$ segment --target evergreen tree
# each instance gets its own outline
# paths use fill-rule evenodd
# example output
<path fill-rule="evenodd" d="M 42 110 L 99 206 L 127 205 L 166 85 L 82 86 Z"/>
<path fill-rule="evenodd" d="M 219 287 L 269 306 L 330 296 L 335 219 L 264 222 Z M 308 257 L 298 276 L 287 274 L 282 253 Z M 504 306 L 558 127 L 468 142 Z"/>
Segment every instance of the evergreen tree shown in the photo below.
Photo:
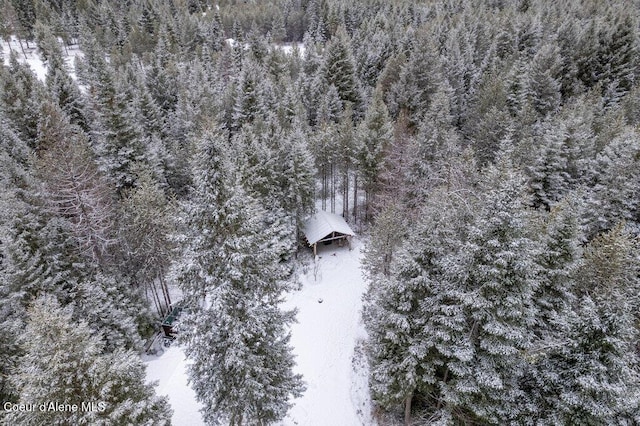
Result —
<path fill-rule="evenodd" d="M 135 106 L 131 87 L 135 82 L 128 81 L 123 77 L 118 78 L 113 65 L 107 62 L 95 39 L 86 36 L 83 47 L 85 55 L 80 65 L 79 76 L 82 82 L 90 87 L 90 105 L 95 115 L 95 119 L 92 124 L 92 147 L 96 154 L 101 167 L 115 183 L 117 189 L 120 193 L 134 184 L 134 177 L 131 169 L 135 163 L 146 160 L 144 147 L 142 143 L 142 130 L 136 118 Z"/>
<path fill-rule="evenodd" d="M 169 268 L 173 253 L 173 244 L 170 240 L 170 236 L 175 232 L 172 221 L 172 217 L 176 211 L 174 203 L 167 198 L 150 171 L 141 166 L 137 172 L 136 187 L 127 193 L 121 205 L 119 242 L 122 248 L 125 264 L 122 268 L 133 277 L 135 282 L 144 289 L 147 295 L 151 292 L 155 307 L 160 315 L 167 311 L 171 302 L 169 291 L 165 278 Z"/>
<path fill-rule="evenodd" d="M 321 73 L 322 58 L 320 46 L 312 43 L 309 37 L 306 37 L 304 41 L 304 53 L 302 71 L 299 81 L 301 88 L 302 96 L 301 100 L 306 109 L 308 121 L 310 125 L 316 125 L 320 120 L 318 117 L 319 105 L 325 91 L 326 86 Z M 337 92 L 334 85 L 333 89 Z"/>
<path fill-rule="evenodd" d="M 434 190 L 428 203 L 421 211 L 420 220 L 415 229 L 394 256 L 393 245 L 376 248 L 385 242 L 380 240 L 367 250 L 366 260 L 369 288 L 365 301 L 363 315 L 369 335 L 368 355 L 370 367 L 370 385 L 373 399 L 383 407 L 388 408 L 404 403 L 405 424 L 411 424 L 412 400 L 425 398 L 429 405 L 429 411 L 441 415 L 458 401 L 446 389 L 457 375 L 469 374 L 466 365 L 473 357 L 472 343 L 468 340 L 467 321 L 465 310 L 465 288 L 453 278 L 458 271 L 452 263 L 464 240 L 471 213 L 464 204 L 474 200 L 466 197 L 457 198 L 443 190 Z"/>
<path fill-rule="evenodd" d="M 541 268 L 538 280 L 538 286 L 534 295 L 537 308 L 537 321 L 536 330 L 542 341 L 543 346 L 548 343 L 547 338 L 553 340 L 557 338 L 556 334 L 566 331 L 567 321 L 576 302 L 576 291 L 575 284 L 576 274 L 582 263 L 582 250 L 580 245 L 583 238 L 580 231 L 579 212 L 575 200 L 569 199 L 556 206 L 543 220 L 541 233 L 542 239 L 542 248 L 537 262 Z"/>
<path fill-rule="evenodd" d="M 293 237 L 296 241 L 306 216 L 314 211 L 315 180 L 316 172 L 314 165 L 315 161 L 307 145 L 303 129 L 297 124 L 289 136 L 285 138 L 275 155 L 282 161 L 282 171 L 278 170 L 279 180 L 279 188 L 281 192 L 281 207 L 294 217 L 296 232 Z"/>
<path fill-rule="evenodd" d="M 20 30 L 19 36 L 27 41 L 27 47 L 29 41 L 33 41 L 34 37 L 34 27 L 36 23 L 36 9 L 34 0 L 11 0 L 14 10 L 15 10 Z"/>
<path fill-rule="evenodd" d="M 167 114 L 175 109 L 178 98 L 177 90 L 179 86 L 177 79 L 178 75 L 175 59 L 170 51 L 170 45 L 167 32 L 160 32 L 158 41 L 154 51 L 155 56 L 150 68 L 147 73 L 146 83 L 150 92 L 159 108 Z"/>
<path fill-rule="evenodd" d="M 477 89 L 470 100 L 470 106 L 463 125 L 463 136 L 471 142 L 480 164 L 484 164 L 493 161 L 501 142 L 506 136 L 513 123 L 507 109 L 508 98 L 504 80 L 494 71 L 484 73 Z"/>
<path fill-rule="evenodd" d="M 539 269 L 536 261 L 539 247 L 530 237 L 529 222 L 523 198 L 524 181 L 509 159 L 510 152 L 502 151 L 495 166 L 488 167 L 483 184 L 484 193 L 478 213 L 469 230 L 468 240 L 461 246 L 456 263 L 463 266 L 461 271 L 465 293 L 471 296 L 465 299 L 468 337 L 472 348 L 472 356 L 462 362 L 457 362 L 450 366 L 457 377 L 447 384 L 443 392 L 449 400 L 469 410 L 478 421 L 500 424 L 512 421 L 517 417 L 517 406 L 525 396 L 519 386 L 519 379 L 523 373 L 524 361 L 518 354 L 530 347 L 533 337 L 531 328 L 535 323 L 536 312 L 532 297 L 538 285 L 536 279 Z"/>
<path fill-rule="evenodd" d="M 530 424 L 631 424 L 637 422 L 640 393 L 640 377 L 635 356 L 637 336 L 637 310 L 638 266 L 636 245 L 620 225 L 609 232 L 596 238 L 586 247 L 582 264 L 570 276 L 577 284 L 574 291 L 576 297 L 571 310 L 562 318 L 563 322 L 531 358 L 531 363 L 535 366 L 534 389 L 539 399 L 537 405 L 532 410 Z M 557 327 L 559 322 L 549 322 Z"/>
<path fill-rule="evenodd" d="M 611 229 L 616 223 L 622 220 L 634 221 L 638 219 L 638 211 L 640 200 L 637 183 L 640 179 L 637 163 L 640 146 L 637 132 L 628 129 L 621 135 L 612 140 L 596 158 L 596 181 L 589 198 L 587 202 L 589 207 L 587 214 L 590 224 L 590 232 L 595 233 L 599 231 Z"/>
<path fill-rule="evenodd" d="M 17 269 L 21 269 L 26 275 L 30 275 L 26 268 L 16 268 L 12 255 L 18 251 L 17 246 L 21 236 L 21 230 L 17 225 L 25 221 L 30 212 L 29 205 L 24 198 L 32 192 L 32 178 L 25 168 L 27 164 L 28 150 L 25 142 L 20 139 L 7 126 L 0 112 L 0 183 L 5 190 L 0 192 L 0 312 L 0 325 L 4 331 L 4 337 L 0 342 L 0 357 L 4 360 L 0 369 L 0 397 L 5 401 L 15 401 L 17 395 L 9 379 L 12 371 L 21 353 L 16 339 L 23 327 L 24 312 L 22 303 L 25 289 L 11 280 L 19 273 Z M 33 271 L 34 278 L 44 275 L 39 268 L 35 267 Z"/>
<path fill-rule="evenodd" d="M 375 194 L 379 190 L 380 178 L 381 172 L 384 166 L 383 154 L 391 140 L 393 136 L 393 130 L 387 108 L 383 101 L 381 92 L 377 90 L 359 129 L 359 145 L 358 160 L 359 172 L 361 176 L 366 198 L 365 209 L 365 219 L 371 218 Z"/>
<path fill-rule="evenodd" d="M 234 102 L 231 128 L 235 131 L 239 130 L 243 124 L 251 122 L 261 116 L 261 113 L 266 112 L 261 108 L 265 100 L 262 97 L 263 85 L 267 84 L 266 77 L 258 64 L 251 60 L 245 60 L 243 64 L 242 70 L 238 80 L 238 84 L 235 103 Z"/>
<path fill-rule="evenodd" d="M 544 206 L 547 210 L 556 203 L 566 194 L 569 189 L 570 183 L 570 177 L 568 171 L 568 159 L 566 153 L 566 149 L 565 142 L 568 136 L 562 123 L 554 127 L 555 121 L 544 127 L 543 133 L 540 137 L 540 141 L 536 148 L 535 159 L 533 163 L 528 169 L 530 177 L 530 186 L 534 194 L 533 204 L 537 207 Z"/>
<path fill-rule="evenodd" d="M 353 105 L 353 109 L 358 117 L 362 109 L 363 103 L 359 81 L 357 77 L 354 61 L 349 44 L 349 38 L 344 28 L 340 28 L 333 39 L 328 43 L 322 67 L 322 72 L 327 86 L 334 85 L 343 104 L 344 109 L 344 102 L 349 102 Z"/>
<path fill-rule="evenodd" d="M 416 40 L 407 62 L 402 67 L 398 80 L 392 87 L 393 99 L 390 104 L 394 105 L 393 109 L 398 111 L 405 110 L 408 114 L 410 121 L 414 126 L 421 121 L 423 115 L 430 106 L 431 98 L 438 88 L 442 80 L 441 65 L 434 45 L 431 39 L 423 35 L 422 40 Z"/>
<path fill-rule="evenodd" d="M 614 18 L 610 28 L 602 29 L 601 34 L 605 34 L 601 47 L 601 65 L 603 69 L 605 105 L 615 104 L 632 89 L 638 76 L 637 66 L 638 36 L 635 30 L 636 22 L 629 14 L 622 12 L 616 12 L 620 14 Z"/>
<path fill-rule="evenodd" d="M 561 58 L 559 52 L 559 48 L 553 44 L 546 44 L 540 48 L 532 60 L 529 75 L 529 90 L 532 98 L 531 102 L 536 111 L 542 116 L 555 112 L 559 108 L 561 100 Z"/>
<path fill-rule="evenodd" d="M 42 86 L 28 66 L 19 63 L 15 52 L 10 58 L 8 67 L 4 66 L 0 67 L 0 107 L 13 129 L 32 149 L 36 149 L 36 135 L 40 104 L 42 97 Z"/>
<path fill-rule="evenodd" d="M 45 82 L 54 101 L 56 101 L 63 111 L 69 118 L 73 124 L 80 126 L 85 131 L 89 131 L 89 126 L 84 99 L 77 84 L 70 75 L 60 51 L 60 56 L 54 53 L 50 55 L 48 65 L 48 70 Z"/>
<path fill-rule="evenodd" d="M 225 144 L 225 135 L 209 132 L 198 142 L 194 166 L 194 194 L 185 218 L 190 234 L 185 241 L 182 260 L 176 266 L 175 273 L 184 293 L 186 302 L 193 310 L 184 320 L 186 329 L 182 335 L 186 354 L 192 361 L 189 370 L 194 389 L 199 400 L 204 403 L 203 416 L 208 423 L 240 425 L 246 422 L 269 423 L 282 419 L 290 406 L 289 398 L 299 396 L 304 388 L 300 376 L 292 373 L 293 363 L 286 326 L 293 320 L 293 312 L 280 312 L 279 305 L 283 291 L 287 288 L 286 271 L 278 261 L 278 254 L 270 246 L 269 232 L 264 230 L 264 212 L 239 186 Z"/>
<path fill-rule="evenodd" d="M 102 345 L 99 337 L 83 322 L 77 322 L 72 319 L 70 309 L 62 308 L 52 297 L 41 297 L 35 301 L 29 312 L 29 320 L 20 341 L 25 354 L 20 360 L 12 379 L 20 394 L 19 403 L 36 405 L 33 411 L 11 412 L 7 419 L 13 424 L 96 424 L 105 425 L 117 423 L 156 424 L 170 424 L 170 410 L 165 399 L 154 396 L 153 387 L 144 383 L 144 365 L 135 352 L 120 350 L 108 355 L 102 355 Z M 41 411 L 37 406 L 52 403 L 64 404 L 77 404 L 77 411 L 61 410 Z M 95 403 L 95 411 L 81 409 L 83 402 Z M 53 326 L 57 333 L 51 332 Z"/>

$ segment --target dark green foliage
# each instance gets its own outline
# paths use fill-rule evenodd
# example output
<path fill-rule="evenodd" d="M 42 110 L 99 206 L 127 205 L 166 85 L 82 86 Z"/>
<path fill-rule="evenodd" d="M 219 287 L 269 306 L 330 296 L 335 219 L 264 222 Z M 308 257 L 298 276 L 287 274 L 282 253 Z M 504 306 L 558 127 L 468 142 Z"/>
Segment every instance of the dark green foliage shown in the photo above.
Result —
<path fill-rule="evenodd" d="M 36 136 L 39 104 L 42 98 L 42 85 L 27 65 L 20 64 L 16 54 L 11 54 L 9 67 L 3 65 L 0 69 L 0 83 L 1 87 L 0 100 L 0 107 L 8 121 L 8 124 L 32 149 L 36 149 Z"/>
<path fill-rule="evenodd" d="M 39 404 L 62 400 L 67 404 L 80 404 L 84 401 L 107 403 L 103 410 L 47 411 L 13 412 L 8 415 L 10 423 L 18 425 L 54 423 L 78 424 L 87 423 L 104 425 L 117 423 L 154 424 L 170 424 L 170 412 L 166 399 L 156 397 L 151 386 L 144 383 L 144 365 L 134 352 L 119 349 L 111 354 L 102 354 L 102 343 L 85 322 L 74 321 L 68 308 L 63 308 L 51 297 L 40 297 L 30 307 L 27 325 L 20 342 L 25 353 L 14 372 L 12 379 L 22 396 L 19 403 Z M 51 332 L 53 326 L 57 333 Z"/>
<path fill-rule="evenodd" d="M 327 86 L 333 85 L 336 89 L 339 97 L 343 104 L 343 109 L 346 101 L 353 105 L 355 111 L 359 111 L 362 107 L 362 98 L 360 84 L 357 77 L 354 60 L 348 42 L 348 36 L 342 27 L 328 45 L 324 62 L 322 66 L 322 72 Z"/>
<path fill-rule="evenodd" d="M 271 239 L 276 230 L 269 226 L 266 232 L 263 228 L 270 222 L 266 211 L 240 186 L 224 133 L 209 131 L 197 143 L 197 154 L 194 160 L 194 194 L 191 202 L 185 206 L 184 220 L 188 233 L 182 242 L 182 261 L 175 264 L 174 274 L 192 311 L 185 319 L 185 330 L 182 336 L 187 356 L 192 360 L 189 369 L 197 397 L 203 404 L 202 414 L 207 423 L 241 425 L 247 420 L 270 423 L 282 419 L 290 406 L 289 398 L 299 396 L 304 389 L 301 377 L 292 373 L 294 362 L 288 342 L 289 334 L 286 327 L 293 319 L 293 312 L 282 312 L 279 307 L 283 291 L 289 288 L 287 269 L 277 260 L 281 254 Z"/>
<path fill-rule="evenodd" d="M 634 239 L 640 228 L 638 41 L 640 9 L 633 1 L 399 1 L 365 0 L 182 1 L 1 0 L 0 36 L 18 36 L 0 69 L 0 205 L 0 309 L 3 331 L 0 391 L 4 399 L 24 400 L 22 380 L 8 381 L 9 373 L 27 361 L 16 337 L 27 321 L 26 307 L 42 294 L 52 295 L 76 323 L 82 318 L 93 333 L 107 329 L 91 355 L 96 371 L 106 366 L 95 359 L 122 356 L 124 348 L 138 348 L 151 320 L 148 307 L 165 310 L 177 277 L 195 307 L 205 292 L 212 304 L 200 307 L 187 345 L 194 360 L 194 377 L 216 372 L 218 377 L 193 384 L 206 405 L 208 422 L 272 422 L 285 416 L 289 398 L 303 389 L 291 368 L 287 329 L 293 314 L 279 311 L 277 302 L 287 287 L 300 225 L 316 205 L 354 219 L 361 235 L 372 229 L 365 265 L 371 286 L 365 314 L 369 334 L 372 395 L 381 408 L 393 412 L 404 404 L 407 416 L 445 424 L 616 424 L 637 422 L 637 295 Z M 140 381 L 141 371 L 126 355 L 113 373 L 126 387 Z M 45 61 L 47 75 L 42 83 L 24 62 L 37 52 Z M 244 377 L 219 366 L 230 359 L 225 352 L 237 354 Z M 76 42 L 82 51 L 73 70 L 67 56 Z M 260 348 L 275 362 L 255 362 Z M 258 404 L 261 393 L 270 397 L 268 406 Z M 257 319 L 253 328 L 245 326 L 248 315 Z"/>

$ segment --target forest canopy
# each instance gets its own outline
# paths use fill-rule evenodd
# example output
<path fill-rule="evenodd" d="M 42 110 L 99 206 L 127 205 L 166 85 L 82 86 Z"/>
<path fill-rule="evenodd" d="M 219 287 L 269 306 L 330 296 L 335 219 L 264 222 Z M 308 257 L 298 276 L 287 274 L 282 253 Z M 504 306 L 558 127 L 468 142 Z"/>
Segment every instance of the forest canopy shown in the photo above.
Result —
<path fill-rule="evenodd" d="M 125 407 L 77 422 L 168 424 L 171 409 L 141 378 L 144 369 L 137 357 L 178 288 L 192 307 L 183 341 L 193 365 L 194 386 L 209 424 L 268 424 L 284 418 L 293 398 L 305 390 L 301 377 L 294 373 L 288 330 L 295 314 L 278 309 L 284 293 L 294 288 L 302 222 L 317 208 L 338 213 L 368 237 L 364 268 L 369 284 L 363 316 L 367 328 L 371 394 L 381 422 L 413 424 L 639 424 L 640 372 L 638 364 L 640 187 L 640 73 L 638 54 L 640 11 L 637 1 L 432 0 L 428 1 L 332 0 L 220 1 L 202 0 L 1 0 L 0 32 L 7 59 L 0 68 L 0 297 L 0 323 L 5 334 L 0 344 L 0 400 L 21 403 L 50 374 L 43 349 L 65 353 L 68 364 L 81 361 L 86 373 L 51 386 L 52 396 L 88 392 L 89 382 L 105 386 L 91 391 Z M 46 67 L 46 77 L 39 80 L 24 60 L 35 48 Z M 60 322 L 70 331 L 51 342 L 48 327 Z M 11 424 L 30 424 L 39 420 L 24 413 L 9 418 Z M 81 51 L 72 64 L 67 51 L 74 46 Z M 250 384 L 238 380 L 236 371 L 255 378 Z M 120 382 L 121 394 L 106 388 Z"/>

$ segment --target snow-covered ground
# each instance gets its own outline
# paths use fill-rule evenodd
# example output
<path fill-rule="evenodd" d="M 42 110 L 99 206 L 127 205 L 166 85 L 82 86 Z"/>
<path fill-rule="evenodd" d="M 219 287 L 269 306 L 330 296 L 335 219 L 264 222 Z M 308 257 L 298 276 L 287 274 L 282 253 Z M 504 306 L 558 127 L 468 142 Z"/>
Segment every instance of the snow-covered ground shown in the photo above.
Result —
<path fill-rule="evenodd" d="M 335 245 L 319 246 L 317 265 L 309 264 L 306 273 L 301 276 L 301 290 L 290 293 L 284 305 L 285 309 L 298 308 L 297 323 L 292 326 L 292 343 L 297 363 L 296 372 L 303 374 L 308 389 L 301 397 L 293 401 L 294 406 L 280 426 L 326 426 L 330 425 L 353 426 L 374 424 L 371 417 L 371 405 L 368 397 L 366 364 L 357 347 L 359 341 L 366 336 L 361 320 L 362 295 L 366 287 L 360 269 L 362 243 L 355 238 L 351 249 Z M 179 347 L 173 346 L 159 356 L 145 357 L 148 366 L 147 377 L 150 381 L 158 381 L 157 394 L 167 395 L 174 410 L 173 423 L 178 426 L 197 426 L 203 424 L 194 393 L 188 386 L 186 376 L 186 359 Z"/>
<path fill-rule="evenodd" d="M 302 57 L 303 57 L 305 53 L 305 47 L 304 43 L 299 42 L 297 43 L 290 43 L 274 44 L 277 48 L 281 49 L 284 53 L 288 54 L 292 54 L 294 49 L 294 45 L 296 47 L 301 58 Z"/>
<path fill-rule="evenodd" d="M 172 423 L 177 426 L 183 425 L 198 426 L 205 425 L 199 411 L 200 405 L 196 400 L 195 393 L 187 383 L 187 376 L 186 369 L 187 361 L 183 352 L 179 347 L 173 345 L 159 356 L 144 356 L 143 359 L 147 365 L 147 379 L 159 382 L 155 392 L 159 395 L 167 395 L 174 412 L 173 414 Z"/>
<path fill-rule="evenodd" d="M 11 36 L 10 41 L 0 40 L 1 53 L 5 64 L 9 63 L 11 52 L 17 53 L 17 57 L 20 62 L 28 64 L 40 81 L 45 81 L 47 70 L 46 66 L 43 62 L 34 42 L 29 43 L 28 48 L 26 41 L 22 41 L 22 48 L 19 41 L 15 36 Z M 77 45 L 69 46 L 61 46 L 67 68 L 70 72 L 70 74 L 75 80 L 75 56 L 82 56 L 82 53 Z"/>
<path fill-rule="evenodd" d="M 298 323 L 293 325 L 291 342 L 297 357 L 297 372 L 303 374 L 308 390 L 295 403 L 283 425 L 318 425 L 368 425 L 372 423 L 370 416 L 370 405 L 363 359 L 359 357 L 354 358 L 356 343 L 366 336 L 361 321 L 362 295 L 366 288 L 360 269 L 362 243 L 354 239 L 352 251 L 346 246 L 341 248 L 334 244 L 318 247 L 318 269 L 314 279 L 314 265 L 310 265 L 308 272 L 301 277 L 302 290 L 289 295 L 286 307 L 298 309 Z"/>

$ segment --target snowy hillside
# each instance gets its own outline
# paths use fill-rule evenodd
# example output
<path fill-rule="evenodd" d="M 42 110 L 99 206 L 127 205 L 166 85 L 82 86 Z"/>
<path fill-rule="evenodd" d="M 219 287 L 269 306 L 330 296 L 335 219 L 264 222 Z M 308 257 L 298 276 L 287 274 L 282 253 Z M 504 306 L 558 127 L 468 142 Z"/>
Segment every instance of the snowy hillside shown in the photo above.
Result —
<path fill-rule="evenodd" d="M 366 287 L 360 269 L 362 241 L 354 240 L 352 249 L 332 245 L 319 247 L 317 268 L 312 264 L 301 278 L 302 289 L 289 294 L 284 309 L 298 309 L 297 322 L 292 328 L 292 341 L 297 363 L 296 372 L 302 374 L 307 385 L 307 389 L 303 396 L 293 401 L 294 406 L 280 426 L 368 425 L 372 424 L 366 378 L 366 364 L 356 349 L 357 344 L 365 335 L 361 320 L 362 295 Z M 174 410 L 173 423 L 178 426 L 195 426 L 203 424 L 194 393 L 187 383 L 186 370 L 186 359 L 179 347 L 172 347 L 160 356 L 146 357 L 148 381 L 158 381 L 157 394 L 167 395 Z"/>

